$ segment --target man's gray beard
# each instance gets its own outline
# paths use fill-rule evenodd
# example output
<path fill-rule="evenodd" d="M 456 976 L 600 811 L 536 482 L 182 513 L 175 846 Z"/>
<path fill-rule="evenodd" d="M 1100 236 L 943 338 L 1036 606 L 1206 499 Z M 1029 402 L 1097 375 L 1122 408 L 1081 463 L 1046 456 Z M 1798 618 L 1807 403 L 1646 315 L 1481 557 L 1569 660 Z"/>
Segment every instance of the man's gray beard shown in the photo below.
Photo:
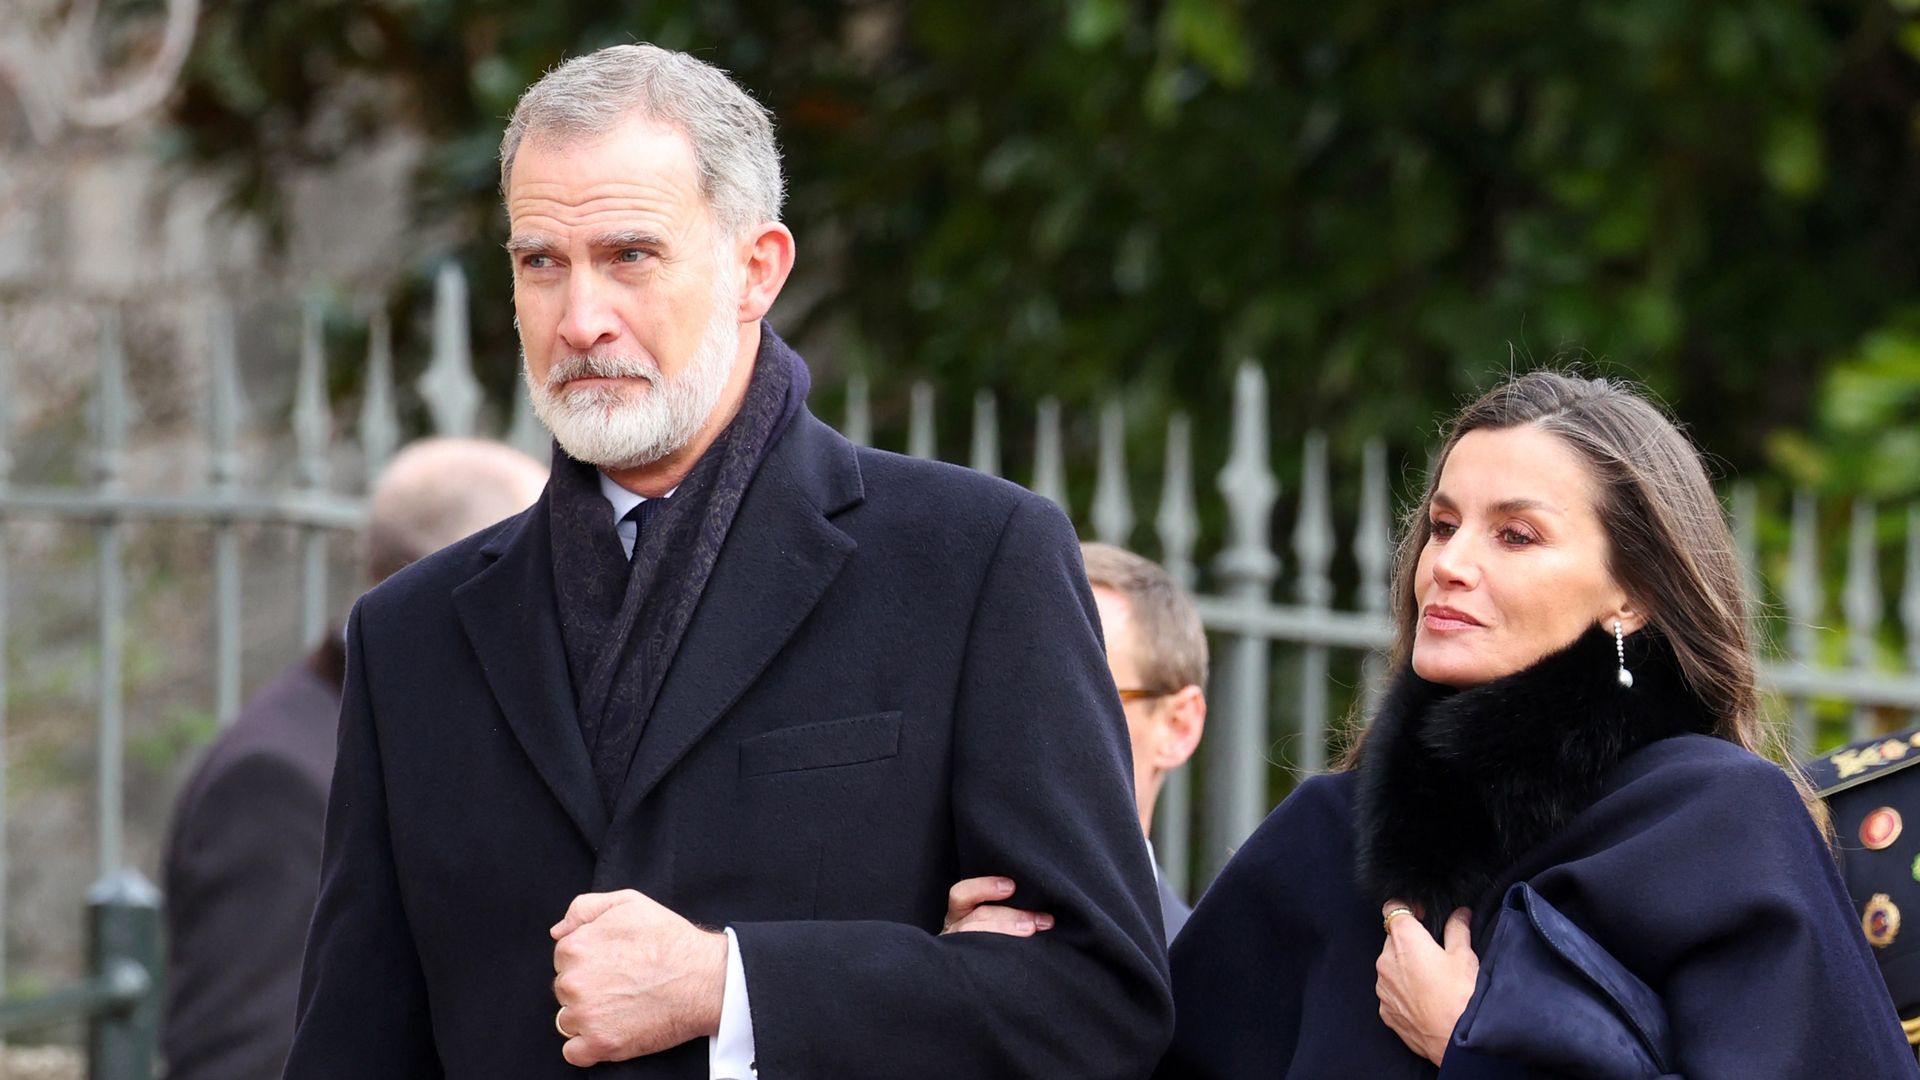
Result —
<path fill-rule="evenodd" d="M 523 359 L 523 373 L 533 410 L 570 457 L 605 470 L 620 471 L 652 464 L 686 447 L 704 427 L 731 377 L 739 348 L 740 326 L 735 316 L 732 289 L 716 290 L 713 313 L 686 368 L 671 379 L 663 378 L 656 363 L 647 357 L 594 354 L 566 356 L 555 362 L 545 383 L 537 382 Z M 582 376 L 647 379 L 649 385 L 644 392 L 631 387 L 609 386 L 563 391 L 563 383 Z"/>

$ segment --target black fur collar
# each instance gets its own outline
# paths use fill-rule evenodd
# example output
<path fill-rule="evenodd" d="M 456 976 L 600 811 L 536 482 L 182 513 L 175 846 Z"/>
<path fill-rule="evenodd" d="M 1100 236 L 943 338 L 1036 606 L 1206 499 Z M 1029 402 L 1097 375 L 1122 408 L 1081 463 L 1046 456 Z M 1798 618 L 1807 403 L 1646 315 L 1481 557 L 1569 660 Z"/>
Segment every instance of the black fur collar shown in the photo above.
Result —
<path fill-rule="evenodd" d="M 1689 688 L 1666 641 L 1651 628 L 1628 637 L 1625 653 L 1636 685 L 1621 688 L 1612 633 L 1594 627 L 1564 649 L 1511 676 L 1459 691 L 1428 682 L 1406 669 L 1394 679 L 1373 721 L 1358 766 L 1356 870 L 1363 894 L 1381 903 L 1392 897 L 1418 904 L 1436 937 L 1454 907 L 1474 906 L 1520 856 L 1547 839 L 1595 800 L 1611 767 L 1646 744 L 1677 734 L 1713 732 L 1714 715 Z"/>

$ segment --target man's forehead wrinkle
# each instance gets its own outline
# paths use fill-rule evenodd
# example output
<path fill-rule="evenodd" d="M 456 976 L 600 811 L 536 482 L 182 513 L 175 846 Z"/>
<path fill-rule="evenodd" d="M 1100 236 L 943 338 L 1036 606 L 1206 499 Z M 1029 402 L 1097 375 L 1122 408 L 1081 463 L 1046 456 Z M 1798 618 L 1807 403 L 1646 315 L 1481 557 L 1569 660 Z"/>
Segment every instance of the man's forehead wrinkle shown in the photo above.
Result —
<path fill-rule="evenodd" d="M 543 180 L 537 178 L 515 183 L 512 190 L 512 199 L 539 198 L 574 205 L 605 199 L 649 199 L 682 202 L 698 197 L 698 184 L 691 178 L 678 179 L 656 175 L 642 178 L 609 178 L 582 184 L 560 179 Z"/>
<path fill-rule="evenodd" d="M 609 182 L 582 189 L 567 184 L 534 182 L 524 186 L 517 185 L 508 204 L 510 216 L 515 219 L 530 213 L 543 213 L 558 221 L 604 223 L 607 218 L 623 215 L 670 225 L 679 220 L 696 218 L 703 206 L 694 192 L 664 185 L 630 182 Z"/>
<path fill-rule="evenodd" d="M 620 234 L 644 235 L 669 240 L 685 231 L 697 218 L 683 207 L 658 199 L 600 198 L 571 203 L 528 195 L 517 195 L 509 204 L 509 218 L 514 235 L 541 235 L 557 242 L 581 230 L 591 234 L 587 239 Z"/>

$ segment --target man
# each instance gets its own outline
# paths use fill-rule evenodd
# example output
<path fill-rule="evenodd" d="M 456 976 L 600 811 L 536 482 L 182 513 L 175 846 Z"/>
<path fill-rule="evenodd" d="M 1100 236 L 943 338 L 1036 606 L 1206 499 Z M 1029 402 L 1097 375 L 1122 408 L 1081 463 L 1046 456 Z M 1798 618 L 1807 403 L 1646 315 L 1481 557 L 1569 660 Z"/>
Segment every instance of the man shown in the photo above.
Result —
<path fill-rule="evenodd" d="M 1209 657 L 1204 628 L 1190 599 L 1158 564 L 1112 544 L 1082 543 L 1083 559 L 1104 632 L 1107 662 L 1127 719 L 1132 754 L 1135 798 L 1142 830 L 1150 832 L 1154 809 L 1167 773 L 1183 765 L 1194 753 L 1203 734 L 1207 707 L 1204 693 Z M 1030 936 L 1053 926 L 1052 915 L 993 902 L 1011 893 L 1012 880 L 998 875 L 959 882 L 950 893 L 947 930 Z M 1160 878 L 1159 890 L 1163 925 L 1169 942 L 1185 923 L 1191 908 Z"/>
<path fill-rule="evenodd" d="M 323 816 L 332 768 L 346 653 L 337 633 L 268 684 L 211 745 L 176 802 L 163 873 L 167 899 L 168 985 L 161 1035 L 170 1080 L 247 1080 L 279 1076 L 291 1043 L 302 947 L 317 891 Z M 370 499 L 365 561 L 366 581 L 371 586 L 414 560 L 528 507 L 538 495 L 547 473 L 536 461 L 503 445 L 468 439 L 429 439 L 409 445 L 383 472 Z"/>
<path fill-rule="evenodd" d="M 1108 665 L 1127 719 L 1132 752 L 1136 804 L 1142 829 L 1150 833 L 1155 805 L 1167 774 L 1185 764 L 1196 750 L 1204 731 L 1207 705 L 1204 693 L 1209 659 L 1205 631 L 1191 600 L 1159 565 L 1123 548 L 1101 543 L 1085 543 L 1081 548 L 1106 639 Z M 1161 878 L 1159 888 L 1166 936 L 1170 942 L 1191 911 Z"/>
<path fill-rule="evenodd" d="M 715 68 L 650 46 L 618 46 L 562 64 L 523 96 L 503 138 L 502 171 L 525 380 L 558 446 L 549 487 L 531 511 L 421 562 L 363 598 L 350 621 L 348 676 L 322 872 L 288 1077 L 570 1077 L 581 1067 L 618 1077 L 1144 1077 L 1166 1041 L 1171 1016 L 1150 866 L 1126 794 L 1126 744 L 1071 526 L 1047 500 L 967 470 L 854 448 L 806 412 L 807 368 L 762 321 L 793 267 L 794 237 L 777 219 L 783 186 L 767 113 Z M 1037 943 L 938 935 L 947 882 L 991 869 L 1012 874 L 1059 925 Z"/>

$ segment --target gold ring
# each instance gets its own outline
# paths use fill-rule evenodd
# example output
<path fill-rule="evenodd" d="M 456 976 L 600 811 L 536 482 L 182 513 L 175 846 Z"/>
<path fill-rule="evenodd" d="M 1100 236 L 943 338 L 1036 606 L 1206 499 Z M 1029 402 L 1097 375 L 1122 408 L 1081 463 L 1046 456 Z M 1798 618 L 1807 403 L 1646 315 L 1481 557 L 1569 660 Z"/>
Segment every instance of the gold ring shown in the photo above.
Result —
<path fill-rule="evenodd" d="M 575 1033 L 567 1031 L 561 1023 L 561 1015 L 564 1013 L 565 1005 L 555 1012 L 554 1025 L 558 1033 L 565 1039 L 571 1039 L 577 1037 Z"/>
<path fill-rule="evenodd" d="M 1400 916 L 1413 914 L 1410 908 L 1405 906 L 1397 906 L 1390 909 L 1385 913 L 1382 923 L 1384 932 L 1391 933 L 1391 925 L 1393 919 Z"/>

